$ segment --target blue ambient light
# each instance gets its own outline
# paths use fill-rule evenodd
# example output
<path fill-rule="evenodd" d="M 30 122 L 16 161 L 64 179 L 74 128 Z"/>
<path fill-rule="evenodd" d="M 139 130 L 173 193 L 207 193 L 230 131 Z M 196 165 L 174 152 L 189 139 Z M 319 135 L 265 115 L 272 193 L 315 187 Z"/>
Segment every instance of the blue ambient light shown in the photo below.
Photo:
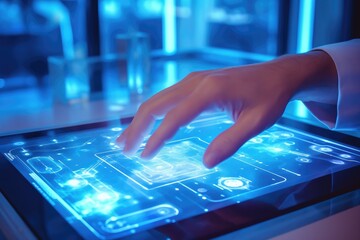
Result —
<path fill-rule="evenodd" d="M 176 31 L 176 17 L 175 0 L 166 0 L 165 2 L 164 0 L 163 19 L 163 41 L 164 51 L 167 53 L 174 53 L 176 50 L 176 40 L 177 36 Z"/>
<path fill-rule="evenodd" d="M 315 5 L 315 1 L 313 0 L 302 0 L 300 1 L 299 2 L 299 10 L 298 31 L 298 38 L 297 51 L 298 53 L 302 53 L 308 51 L 312 48 L 313 35 L 314 17 Z"/>

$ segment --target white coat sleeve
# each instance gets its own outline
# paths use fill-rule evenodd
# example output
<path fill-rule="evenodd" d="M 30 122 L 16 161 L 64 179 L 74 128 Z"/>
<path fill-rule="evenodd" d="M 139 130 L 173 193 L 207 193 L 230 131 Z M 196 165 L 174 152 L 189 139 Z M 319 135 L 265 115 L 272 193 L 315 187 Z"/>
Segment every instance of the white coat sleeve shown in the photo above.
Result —
<path fill-rule="evenodd" d="M 329 54 L 335 64 L 338 77 L 338 96 L 336 117 L 336 122 L 330 121 L 328 119 L 335 119 L 335 118 L 328 116 L 332 112 L 325 109 L 313 102 L 309 103 L 304 103 L 307 107 L 314 115 L 316 117 L 330 128 L 336 130 L 360 130 L 360 39 L 354 39 L 349 41 L 333 44 L 322 46 L 313 50 L 321 50 Z"/>

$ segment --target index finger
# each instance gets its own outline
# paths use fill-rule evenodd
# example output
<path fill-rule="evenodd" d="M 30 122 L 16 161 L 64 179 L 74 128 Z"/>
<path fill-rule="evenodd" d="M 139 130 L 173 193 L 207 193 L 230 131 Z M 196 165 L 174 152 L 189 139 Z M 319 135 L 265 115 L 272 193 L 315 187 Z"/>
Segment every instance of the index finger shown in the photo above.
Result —
<path fill-rule="evenodd" d="M 141 105 L 130 125 L 128 127 L 119 137 L 116 141 L 117 141 L 118 145 L 124 145 L 124 150 L 123 148 L 124 153 L 128 155 L 132 155 L 136 151 L 140 145 L 144 137 L 148 134 L 152 127 L 156 119 L 164 115 L 171 109 L 192 90 L 179 84 L 176 84 L 160 92 Z"/>
<path fill-rule="evenodd" d="M 188 123 L 203 111 L 211 104 L 212 100 L 207 94 L 203 93 L 199 94 L 199 91 L 195 91 L 191 94 L 170 111 L 167 113 L 163 121 L 159 127 L 155 132 L 149 139 L 141 156 L 144 158 L 152 158 L 160 149 L 166 140 L 170 139 L 177 131 L 180 127 Z"/>

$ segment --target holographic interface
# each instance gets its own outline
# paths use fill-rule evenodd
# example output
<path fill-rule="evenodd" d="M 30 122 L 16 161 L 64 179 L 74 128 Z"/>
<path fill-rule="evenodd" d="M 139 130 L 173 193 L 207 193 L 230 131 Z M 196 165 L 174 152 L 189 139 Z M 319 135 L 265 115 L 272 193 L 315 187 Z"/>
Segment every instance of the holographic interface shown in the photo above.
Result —
<path fill-rule="evenodd" d="M 78 232 L 85 238 L 112 239 L 125 236 L 231 205 L 290 186 L 358 165 L 360 164 L 360 150 L 278 125 L 272 127 L 249 141 L 232 157 L 213 169 L 206 169 L 202 163 L 202 156 L 209 142 L 221 132 L 233 124 L 225 116 L 201 117 L 180 130 L 173 140 L 165 145 L 158 155 L 153 160 L 143 160 L 139 157 L 140 151 L 131 158 L 124 156 L 114 143 L 123 128 L 119 127 L 84 130 L 56 135 L 56 138 L 42 137 L 35 140 L 14 142 L 5 154 L 15 167 L 23 174 L 75 229 L 80 225 L 87 230 Z"/>

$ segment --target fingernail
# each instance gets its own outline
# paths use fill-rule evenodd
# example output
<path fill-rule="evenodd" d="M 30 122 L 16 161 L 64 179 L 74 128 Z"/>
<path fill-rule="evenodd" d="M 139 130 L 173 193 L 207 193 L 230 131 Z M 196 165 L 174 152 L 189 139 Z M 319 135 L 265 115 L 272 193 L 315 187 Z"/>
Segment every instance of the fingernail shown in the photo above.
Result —
<path fill-rule="evenodd" d="M 141 158 L 147 160 L 152 158 L 149 151 L 145 148 L 143 152 L 141 154 Z"/>
<path fill-rule="evenodd" d="M 117 145 L 124 145 L 125 139 L 123 135 L 121 133 L 121 135 L 117 137 L 115 141 Z"/>
<path fill-rule="evenodd" d="M 116 140 L 115 143 L 115 144 L 118 148 L 123 149 L 124 147 L 124 142 L 122 141 L 120 142 Z"/>
<path fill-rule="evenodd" d="M 205 167 L 209 168 L 213 168 L 216 164 L 216 160 L 217 156 L 212 152 L 207 153 L 207 151 L 204 155 L 203 160 L 203 164 L 204 162 Z"/>
<path fill-rule="evenodd" d="M 125 145 L 125 147 L 123 149 L 123 154 L 128 157 L 133 157 L 135 154 L 137 150 L 138 149 L 132 148 L 130 148 Z"/>

